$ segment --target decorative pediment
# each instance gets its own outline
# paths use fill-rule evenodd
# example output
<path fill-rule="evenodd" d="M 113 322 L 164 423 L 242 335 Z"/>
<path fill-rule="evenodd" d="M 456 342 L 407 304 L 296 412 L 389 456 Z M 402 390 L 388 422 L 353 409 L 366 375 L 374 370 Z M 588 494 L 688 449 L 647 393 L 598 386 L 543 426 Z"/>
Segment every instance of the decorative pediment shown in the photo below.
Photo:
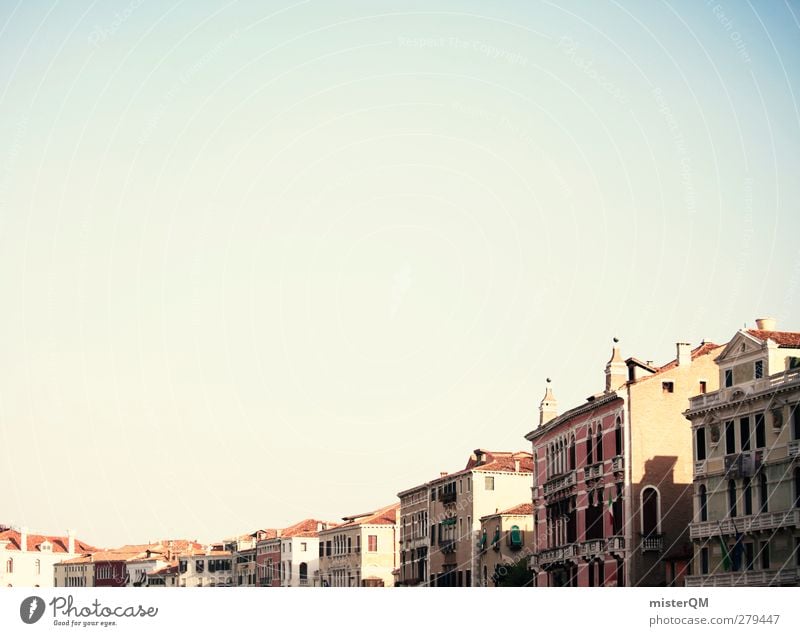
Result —
<path fill-rule="evenodd" d="M 763 344 L 761 340 L 750 334 L 745 331 L 740 330 L 731 340 L 726 346 L 722 353 L 718 357 L 716 361 L 719 364 L 723 364 L 728 361 L 732 361 L 736 359 L 763 350 Z"/>

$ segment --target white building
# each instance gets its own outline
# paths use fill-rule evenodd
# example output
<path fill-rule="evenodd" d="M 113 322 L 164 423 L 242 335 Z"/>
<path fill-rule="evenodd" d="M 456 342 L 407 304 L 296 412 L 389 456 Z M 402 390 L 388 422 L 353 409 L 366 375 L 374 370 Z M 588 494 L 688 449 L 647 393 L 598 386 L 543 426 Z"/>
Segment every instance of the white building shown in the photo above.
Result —
<path fill-rule="evenodd" d="M 74 531 L 68 531 L 66 536 L 53 536 L 28 533 L 27 528 L 12 529 L 0 527 L 0 587 L 52 587 L 54 583 L 54 565 L 64 559 L 81 555 L 93 551 L 95 548 L 75 538 Z"/>

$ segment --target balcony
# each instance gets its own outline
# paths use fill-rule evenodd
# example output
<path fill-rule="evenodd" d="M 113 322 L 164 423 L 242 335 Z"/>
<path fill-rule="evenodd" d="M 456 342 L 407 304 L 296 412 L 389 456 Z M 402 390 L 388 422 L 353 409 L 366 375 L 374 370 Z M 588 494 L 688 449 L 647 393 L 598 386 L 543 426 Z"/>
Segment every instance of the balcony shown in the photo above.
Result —
<path fill-rule="evenodd" d="M 613 473 L 624 472 L 624 456 L 619 455 L 612 458 L 611 463 Z"/>
<path fill-rule="evenodd" d="M 611 536 L 607 541 L 607 546 L 606 548 L 608 552 L 614 554 L 619 553 L 623 553 L 625 550 L 625 538 L 622 536 Z"/>
<path fill-rule="evenodd" d="M 584 542 L 582 545 L 582 555 L 584 559 L 589 560 L 605 552 L 606 545 L 606 541 L 602 539 L 597 539 Z"/>
<path fill-rule="evenodd" d="M 694 575 L 685 577 L 685 586 L 690 587 L 725 587 L 776 586 L 782 585 L 795 586 L 800 582 L 800 568 L 786 568 L 779 570 L 769 570 L 733 572 L 709 575 Z"/>
<path fill-rule="evenodd" d="M 643 536 L 641 546 L 642 552 L 654 552 L 661 553 L 663 550 L 663 535 Z"/>
<path fill-rule="evenodd" d="M 441 540 L 439 543 L 440 552 L 445 554 L 450 553 L 454 553 L 456 549 L 456 540 Z"/>
<path fill-rule="evenodd" d="M 579 544 L 575 543 L 576 544 L 569 544 L 563 548 L 563 558 L 566 560 L 576 559 L 580 556 L 581 552 L 581 548 Z"/>
<path fill-rule="evenodd" d="M 800 509 L 778 512 L 770 512 L 753 515 L 722 519 L 718 521 L 710 521 L 690 524 L 690 539 L 701 539 L 721 535 L 735 535 L 737 531 L 744 533 L 762 531 L 771 531 L 781 528 L 795 528 L 800 527 Z"/>
<path fill-rule="evenodd" d="M 457 493 L 454 491 L 448 491 L 440 494 L 440 501 L 444 504 L 448 504 L 455 503 L 457 498 Z"/>
<path fill-rule="evenodd" d="M 584 478 L 586 481 L 596 479 L 598 479 L 602 476 L 603 472 L 602 462 L 584 467 Z"/>
<path fill-rule="evenodd" d="M 539 566 L 545 566 L 549 564 L 563 560 L 563 553 L 564 551 L 562 547 L 553 548 L 542 551 L 536 556 Z"/>
<path fill-rule="evenodd" d="M 787 453 L 788 457 L 800 457 L 800 440 L 793 440 L 787 443 Z"/>
<path fill-rule="evenodd" d="M 558 492 L 576 486 L 576 475 L 574 470 L 559 476 L 552 478 L 545 483 L 543 488 L 545 497 L 548 497 Z"/>

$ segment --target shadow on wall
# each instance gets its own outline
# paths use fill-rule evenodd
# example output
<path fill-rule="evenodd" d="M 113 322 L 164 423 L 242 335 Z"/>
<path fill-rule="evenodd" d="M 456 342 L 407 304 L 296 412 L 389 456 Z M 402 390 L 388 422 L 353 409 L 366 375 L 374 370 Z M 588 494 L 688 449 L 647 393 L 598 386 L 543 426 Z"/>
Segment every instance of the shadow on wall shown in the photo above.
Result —
<path fill-rule="evenodd" d="M 633 586 L 681 586 L 692 554 L 689 530 L 693 515 L 693 489 L 691 483 L 680 483 L 675 481 L 675 467 L 679 459 L 675 456 L 655 456 L 645 462 L 642 480 L 632 485 L 632 535 L 635 552 L 632 572 Z"/>

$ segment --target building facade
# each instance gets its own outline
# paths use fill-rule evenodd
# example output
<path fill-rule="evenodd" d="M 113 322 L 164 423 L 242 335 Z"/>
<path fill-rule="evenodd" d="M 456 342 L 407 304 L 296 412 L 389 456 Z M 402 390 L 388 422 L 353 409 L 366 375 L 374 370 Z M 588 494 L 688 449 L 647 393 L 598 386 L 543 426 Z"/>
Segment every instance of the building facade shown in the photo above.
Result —
<path fill-rule="evenodd" d="M 678 343 L 676 359 L 660 367 L 631 357 L 624 361 L 616 344 L 605 370 L 605 390 L 588 398 L 586 402 L 558 416 L 556 400 L 549 386 L 540 405 L 540 425 L 525 437 L 531 441 L 535 465 L 533 480 L 534 552 L 529 562 L 538 586 L 650 586 L 675 584 L 682 564 L 689 562 L 690 542 L 687 529 L 691 518 L 691 440 L 683 415 L 690 396 L 717 388 L 717 375 L 714 360 L 723 348 L 707 342 L 692 350 L 687 343 Z"/>
<path fill-rule="evenodd" d="M 691 423 L 694 455 L 694 518 L 690 530 L 693 547 L 692 571 L 685 583 L 692 586 L 797 586 L 800 582 L 800 333 L 776 331 L 774 321 L 760 318 L 755 329 L 743 329 L 736 333 L 717 360 L 720 389 L 691 399 L 686 415 Z"/>
<path fill-rule="evenodd" d="M 400 504 L 393 504 L 375 511 L 343 518 L 344 524 L 319 532 L 319 571 L 317 584 L 326 587 L 393 587 L 395 579 L 393 573 L 397 565 L 399 545 L 397 531 Z"/>
<path fill-rule="evenodd" d="M 67 558 L 72 558 L 96 549 L 77 539 L 73 531 L 68 531 L 66 536 L 54 536 L 29 533 L 26 527 L 15 529 L 4 527 L 0 532 L 0 587 L 52 587 L 55 583 L 55 564 Z"/>
<path fill-rule="evenodd" d="M 284 529 L 276 531 L 276 536 L 259 540 L 256 545 L 256 562 L 258 585 L 264 587 L 308 587 L 313 584 L 313 580 L 319 569 L 319 532 L 335 525 L 329 522 L 312 519 L 306 519 Z"/>
<path fill-rule="evenodd" d="M 527 569 L 527 560 L 533 552 L 533 505 L 528 501 L 500 512 L 484 516 L 480 520 L 481 527 L 478 540 L 478 569 L 482 585 L 486 587 L 496 587 L 509 583 L 513 568 L 521 564 Z M 532 575 L 527 575 L 525 583 L 532 582 Z"/>
<path fill-rule="evenodd" d="M 400 499 L 399 552 L 399 565 L 396 582 L 400 586 L 427 586 L 429 579 L 428 571 L 430 544 L 429 503 L 429 488 L 426 484 L 397 494 Z"/>

